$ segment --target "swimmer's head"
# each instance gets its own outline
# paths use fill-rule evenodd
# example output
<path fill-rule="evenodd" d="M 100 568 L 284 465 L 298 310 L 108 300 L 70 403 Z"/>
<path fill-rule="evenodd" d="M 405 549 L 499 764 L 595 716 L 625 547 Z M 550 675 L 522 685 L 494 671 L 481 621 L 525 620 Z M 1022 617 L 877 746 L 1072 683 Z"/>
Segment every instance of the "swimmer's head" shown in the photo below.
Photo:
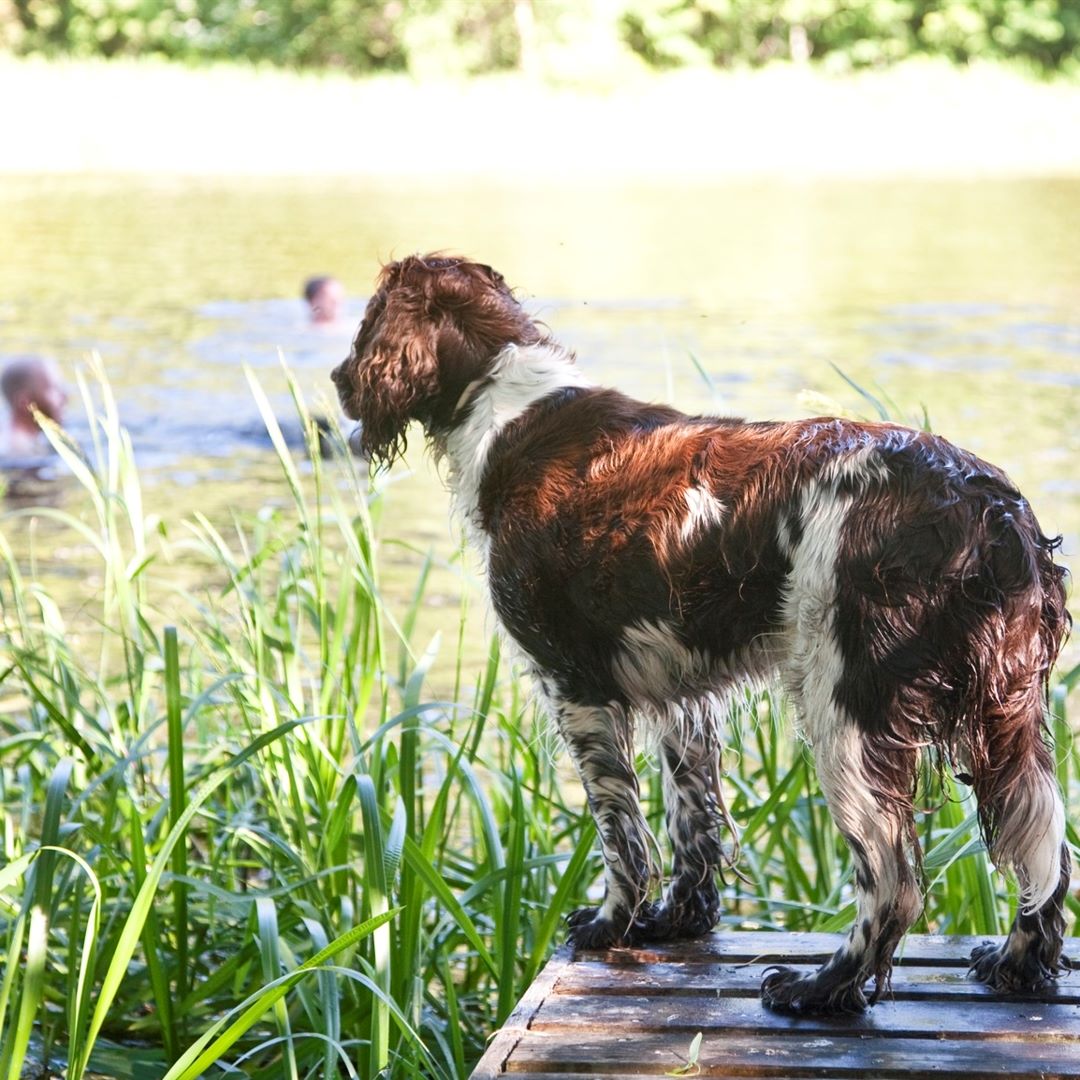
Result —
<path fill-rule="evenodd" d="M 312 277 L 306 281 L 303 290 L 303 295 L 309 306 L 312 322 L 322 324 L 332 323 L 337 321 L 344 298 L 344 288 L 336 278 L 327 275 Z"/>
<path fill-rule="evenodd" d="M 55 364 L 41 357 L 27 356 L 14 358 L 4 368 L 0 378 L 0 390 L 11 411 L 12 426 L 28 430 L 38 428 L 35 411 L 58 424 L 62 423 L 67 397 L 59 372 Z"/>

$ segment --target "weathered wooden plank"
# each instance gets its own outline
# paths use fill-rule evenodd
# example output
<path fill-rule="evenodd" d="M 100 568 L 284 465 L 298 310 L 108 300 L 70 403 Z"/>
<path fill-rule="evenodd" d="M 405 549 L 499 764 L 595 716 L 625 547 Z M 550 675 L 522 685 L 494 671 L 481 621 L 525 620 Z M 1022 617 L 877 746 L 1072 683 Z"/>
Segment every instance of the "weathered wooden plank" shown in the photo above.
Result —
<path fill-rule="evenodd" d="M 624 995 L 603 997 L 550 994 L 533 1017 L 530 1027 L 535 1031 L 563 1031 L 567 1038 L 576 1039 L 579 1032 L 684 1032 L 688 1038 L 698 1031 L 731 1033 L 737 1035 L 803 1036 L 810 1035 L 883 1037 L 920 1039 L 927 1037 L 992 1041 L 1005 1040 L 1071 1040 L 1080 1061 L 1080 1006 L 1035 1002 L 1023 1003 L 992 1001 L 951 1003 L 946 1009 L 936 1002 L 908 1001 L 882 1002 L 864 1013 L 821 1016 L 794 1016 L 769 1010 L 755 997 L 719 997 L 714 995 L 656 997 Z"/>
<path fill-rule="evenodd" d="M 564 945 L 554 954 L 527 990 L 502 1027 L 494 1034 L 485 1053 L 471 1075 L 470 1080 L 493 1080 L 504 1075 L 507 1060 L 527 1030 L 536 1013 L 550 993 L 553 986 L 570 961 L 570 949 Z"/>
<path fill-rule="evenodd" d="M 626 994 L 655 994 L 659 996 L 696 995 L 709 992 L 719 996 L 756 996 L 768 964 L 697 963 L 685 961 L 644 964 L 614 964 L 583 958 L 568 964 L 553 988 L 553 994 L 592 994 L 598 997 Z M 926 965 L 901 966 L 894 969 L 891 992 L 883 1000 L 938 1000 L 944 1008 L 956 1000 L 1031 1001 L 1027 995 L 1004 995 L 991 990 L 970 976 L 964 967 Z M 1080 1004 L 1080 977 L 1067 975 L 1057 982 L 1053 989 L 1039 998 L 1059 1004 Z M 812 972 L 815 963 L 793 963 L 789 966 Z"/>
<path fill-rule="evenodd" d="M 826 1080 L 922 1080 L 964 1080 L 1001 1075 L 1019 1078 L 1080 1078 L 1080 977 L 1065 978 L 1050 996 L 1008 998 L 993 994 L 966 976 L 970 949 L 983 938 L 910 937 L 902 946 L 893 978 L 893 993 L 864 1015 L 852 1017 L 790 1017 L 763 1009 L 757 996 L 761 975 L 769 964 L 786 963 L 808 970 L 831 954 L 843 939 L 836 934 L 721 933 L 696 941 L 641 949 L 575 953 L 564 947 L 548 964 L 491 1045 L 472 1077 L 487 1080 L 510 1073 L 530 1076 L 531 1080 L 578 1080 L 586 1076 L 640 1080 L 661 1075 L 683 1064 L 696 1033 L 705 1035 L 698 1058 L 702 1076 L 756 1077 Z M 1077 942 L 1069 941 L 1066 952 L 1074 953 Z"/>
<path fill-rule="evenodd" d="M 985 1044 L 967 1040 L 824 1037 L 763 1039 L 717 1034 L 703 1038 L 698 1058 L 701 1076 L 823 1078 L 890 1080 L 968 1080 L 1005 1075 L 1017 1080 L 1080 1078 L 1080 1054 L 1075 1043 L 997 1041 Z M 583 1035 L 568 1038 L 566 1030 L 551 1032 L 530 1031 L 521 1039 L 507 1065 L 507 1071 L 514 1075 L 535 1073 L 571 1076 L 658 1076 L 681 1065 L 689 1046 L 689 1037 L 674 1039 L 669 1035 L 623 1033 L 619 1036 Z"/>
<path fill-rule="evenodd" d="M 575 959 L 603 960 L 607 962 L 636 964 L 684 961 L 760 962 L 771 963 L 794 961 L 824 962 L 844 941 L 843 935 L 806 932 L 743 932 L 715 933 L 699 939 L 628 949 L 615 949 L 595 951 L 577 950 Z M 937 966 L 968 966 L 972 949 L 988 939 L 1000 943 L 1004 938 L 987 936 L 914 935 L 903 940 L 894 959 L 897 965 L 930 964 Z M 1075 959 L 1080 958 L 1080 941 L 1070 938 L 1066 943 L 1066 953 Z"/>

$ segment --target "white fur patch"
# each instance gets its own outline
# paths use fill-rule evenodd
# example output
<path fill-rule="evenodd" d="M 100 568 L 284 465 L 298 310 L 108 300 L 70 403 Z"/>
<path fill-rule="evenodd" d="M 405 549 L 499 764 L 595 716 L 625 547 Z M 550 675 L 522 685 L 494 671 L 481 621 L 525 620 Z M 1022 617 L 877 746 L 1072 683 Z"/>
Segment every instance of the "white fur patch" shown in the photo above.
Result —
<path fill-rule="evenodd" d="M 734 655 L 719 658 L 700 648 L 691 648 L 682 643 L 671 624 L 641 621 L 624 630 L 621 649 L 613 657 L 612 670 L 618 685 L 630 700 L 633 710 L 642 723 L 641 732 L 647 744 L 655 744 L 668 734 L 678 731 L 683 737 L 710 740 L 720 746 L 723 721 L 735 687 L 748 685 L 762 685 L 776 673 L 777 658 L 773 640 L 764 636 Z"/>
<path fill-rule="evenodd" d="M 783 670 L 797 704 L 801 726 L 811 744 L 822 789 L 829 798 L 831 811 L 841 830 L 861 838 L 881 815 L 864 775 L 861 746 L 854 723 L 835 702 L 835 691 L 844 673 L 844 660 L 835 634 L 836 568 L 842 530 L 852 505 L 852 495 L 837 495 L 834 485 L 841 472 L 840 466 L 832 466 L 829 479 L 816 478 L 804 488 L 798 505 L 803 532 L 794 546 L 789 535 L 780 539 L 787 544 L 792 566 L 785 588 L 785 621 L 789 628 L 789 650 Z M 844 473 L 849 476 L 853 465 L 849 464 Z"/>
<path fill-rule="evenodd" d="M 719 525 L 723 522 L 724 506 L 711 492 L 701 486 L 693 486 L 685 489 L 684 496 L 687 506 L 687 514 L 680 528 L 680 538 L 685 544 L 701 531 L 712 525 Z"/>
<path fill-rule="evenodd" d="M 1021 905 L 1025 914 L 1037 911 L 1051 898 L 1060 881 L 1061 867 L 1061 848 L 1065 838 L 1065 815 L 1061 796 L 1054 776 L 1031 767 L 1023 773 L 1023 785 L 1018 783 L 1014 795 L 1004 809 L 992 856 L 1000 866 L 1011 865 L 1017 872 L 1021 887 Z"/>
<path fill-rule="evenodd" d="M 496 356 L 488 382 L 475 393 L 470 413 L 466 420 L 452 431 L 447 440 L 447 455 L 450 465 L 450 481 L 455 513 L 460 516 L 468 537 L 484 557 L 487 545 L 476 519 L 479 489 L 492 443 L 499 431 L 529 408 L 532 404 L 565 387 L 587 387 L 592 385 L 573 363 L 569 353 L 558 345 L 509 346 Z"/>
<path fill-rule="evenodd" d="M 873 787 L 864 768 L 862 737 L 854 724 L 841 719 L 834 708 L 832 722 L 818 725 L 819 729 L 813 744 L 815 765 L 821 788 L 826 795 L 835 821 L 842 833 L 856 838 L 863 844 L 871 864 L 869 868 L 877 878 L 895 864 L 894 844 L 897 831 L 897 821 L 887 814 L 881 803 L 873 794 Z"/>
<path fill-rule="evenodd" d="M 788 654 L 785 673 L 790 688 L 801 707 L 812 740 L 813 716 L 828 717 L 833 714 L 833 692 L 843 674 L 843 659 L 835 636 L 836 562 L 841 533 L 851 504 L 850 497 L 839 497 L 827 486 L 815 481 L 805 489 L 800 504 L 803 531 L 798 544 L 789 552 L 792 568 L 785 586 L 785 622 L 789 628 Z"/>
<path fill-rule="evenodd" d="M 863 938 L 863 922 L 893 898 L 912 907 L 902 913 L 913 919 L 917 913 L 918 894 L 901 887 L 901 875 L 906 875 L 906 864 L 897 863 L 897 848 L 903 824 L 877 800 L 864 762 L 862 737 L 855 723 L 835 701 L 835 690 L 844 674 L 844 662 L 836 634 L 836 568 L 843 528 L 857 495 L 836 492 L 838 481 L 853 482 L 857 490 L 876 479 L 879 463 L 869 451 L 860 451 L 831 464 L 803 490 L 798 507 L 802 530 L 797 544 L 786 529 L 779 538 L 793 564 L 785 588 L 785 610 L 789 647 L 783 667 L 785 678 L 798 705 L 800 723 L 812 747 L 820 784 L 840 831 L 860 842 L 874 883 L 873 894 L 860 894 L 858 915 L 850 945 L 859 952 L 869 944 Z"/>
<path fill-rule="evenodd" d="M 842 676 L 844 664 L 834 630 L 836 591 L 836 565 L 843 528 L 858 494 L 852 492 L 838 493 L 836 487 L 842 480 L 857 491 L 883 479 L 883 465 L 873 448 L 866 448 L 830 461 L 823 471 L 803 488 L 799 502 L 800 536 L 796 544 L 786 523 L 780 527 L 778 541 L 793 565 L 785 584 L 784 621 L 787 627 L 787 653 L 784 674 L 790 690 L 801 704 L 809 725 L 814 714 L 826 717 L 833 713 L 832 695 Z"/>
<path fill-rule="evenodd" d="M 865 487 L 872 483 L 888 485 L 890 481 L 888 469 L 875 446 L 869 445 L 860 449 L 831 458 L 822 468 L 816 478 L 818 484 L 836 484 L 842 481 L 857 482 L 860 487 Z"/>
<path fill-rule="evenodd" d="M 892 905 L 905 930 L 917 918 L 921 904 L 908 864 L 904 859 L 904 824 L 901 817 L 891 813 L 874 794 L 873 782 L 867 774 L 863 756 L 863 737 L 853 723 L 845 719 L 837 707 L 833 706 L 828 716 L 807 717 L 816 729 L 813 738 L 814 761 L 820 785 L 834 820 L 842 833 L 858 842 L 874 884 L 870 892 L 859 889 L 857 916 L 851 930 L 850 948 L 859 954 L 865 951 L 880 928 L 876 925 L 882 913 Z M 865 927 L 868 919 L 871 928 L 868 938 Z"/>
<path fill-rule="evenodd" d="M 613 672 L 620 686 L 634 703 L 661 705 L 677 694 L 681 688 L 685 693 L 693 684 L 699 684 L 708 671 L 708 661 L 702 654 L 691 651 L 679 641 L 672 627 L 663 624 L 642 622 L 626 628 L 623 635 L 623 647 L 613 660 Z"/>

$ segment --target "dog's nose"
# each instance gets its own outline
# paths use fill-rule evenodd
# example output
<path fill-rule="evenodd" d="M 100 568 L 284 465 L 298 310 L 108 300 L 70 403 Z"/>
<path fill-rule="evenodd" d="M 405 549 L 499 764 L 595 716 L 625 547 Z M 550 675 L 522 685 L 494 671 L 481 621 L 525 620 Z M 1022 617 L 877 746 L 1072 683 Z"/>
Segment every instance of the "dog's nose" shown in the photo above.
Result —
<path fill-rule="evenodd" d="M 335 367 L 330 373 L 330 377 L 335 386 L 339 384 L 341 380 L 343 372 L 344 362 Z"/>
<path fill-rule="evenodd" d="M 362 425 L 358 423 L 350 433 L 347 439 L 347 443 L 350 451 L 354 456 L 366 460 L 366 455 L 364 452 L 362 442 Z"/>

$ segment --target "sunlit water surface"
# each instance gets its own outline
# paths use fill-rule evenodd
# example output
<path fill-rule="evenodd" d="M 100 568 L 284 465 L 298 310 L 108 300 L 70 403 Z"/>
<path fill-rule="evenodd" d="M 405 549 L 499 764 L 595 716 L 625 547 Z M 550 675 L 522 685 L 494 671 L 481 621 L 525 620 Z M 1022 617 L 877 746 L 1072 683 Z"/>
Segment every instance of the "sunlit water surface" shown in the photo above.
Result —
<path fill-rule="evenodd" d="M 254 368 L 291 433 L 297 430 L 278 361 L 279 349 L 315 410 L 336 414 L 327 375 L 345 351 L 380 261 L 416 250 L 445 249 L 474 255 L 498 267 L 593 377 L 645 398 L 672 400 L 681 407 L 761 418 L 788 418 L 823 411 L 806 389 L 870 416 L 872 410 L 834 369 L 918 419 L 924 405 L 935 430 L 1005 468 L 1029 496 L 1046 531 L 1064 533 L 1067 562 L 1080 550 L 1080 242 L 1080 181 L 738 183 L 719 186 L 449 187 L 433 177 L 387 186 L 358 181 L 179 181 L 66 178 L 0 180 L 0 352 L 53 355 L 70 375 L 92 349 L 101 354 L 147 484 L 147 503 L 176 520 L 197 508 L 221 519 L 286 499 L 242 366 Z M 415 447 L 412 474 L 392 487 L 382 529 L 448 560 L 454 553 L 441 484 Z M 339 275 L 352 296 L 345 326 L 325 332 L 307 326 L 298 289 L 307 274 Z M 38 540 L 38 573 L 64 578 L 70 552 L 51 543 Z M 431 607 L 456 605 L 459 580 L 448 571 L 432 583 Z M 399 548 L 388 554 L 391 581 L 411 578 L 420 556 Z M 78 502 L 71 481 L 45 479 L 47 498 L 70 506 Z M 5 526 L 18 550 L 26 550 L 25 521 Z M 79 439 L 88 434 L 75 398 L 70 426 Z"/>

